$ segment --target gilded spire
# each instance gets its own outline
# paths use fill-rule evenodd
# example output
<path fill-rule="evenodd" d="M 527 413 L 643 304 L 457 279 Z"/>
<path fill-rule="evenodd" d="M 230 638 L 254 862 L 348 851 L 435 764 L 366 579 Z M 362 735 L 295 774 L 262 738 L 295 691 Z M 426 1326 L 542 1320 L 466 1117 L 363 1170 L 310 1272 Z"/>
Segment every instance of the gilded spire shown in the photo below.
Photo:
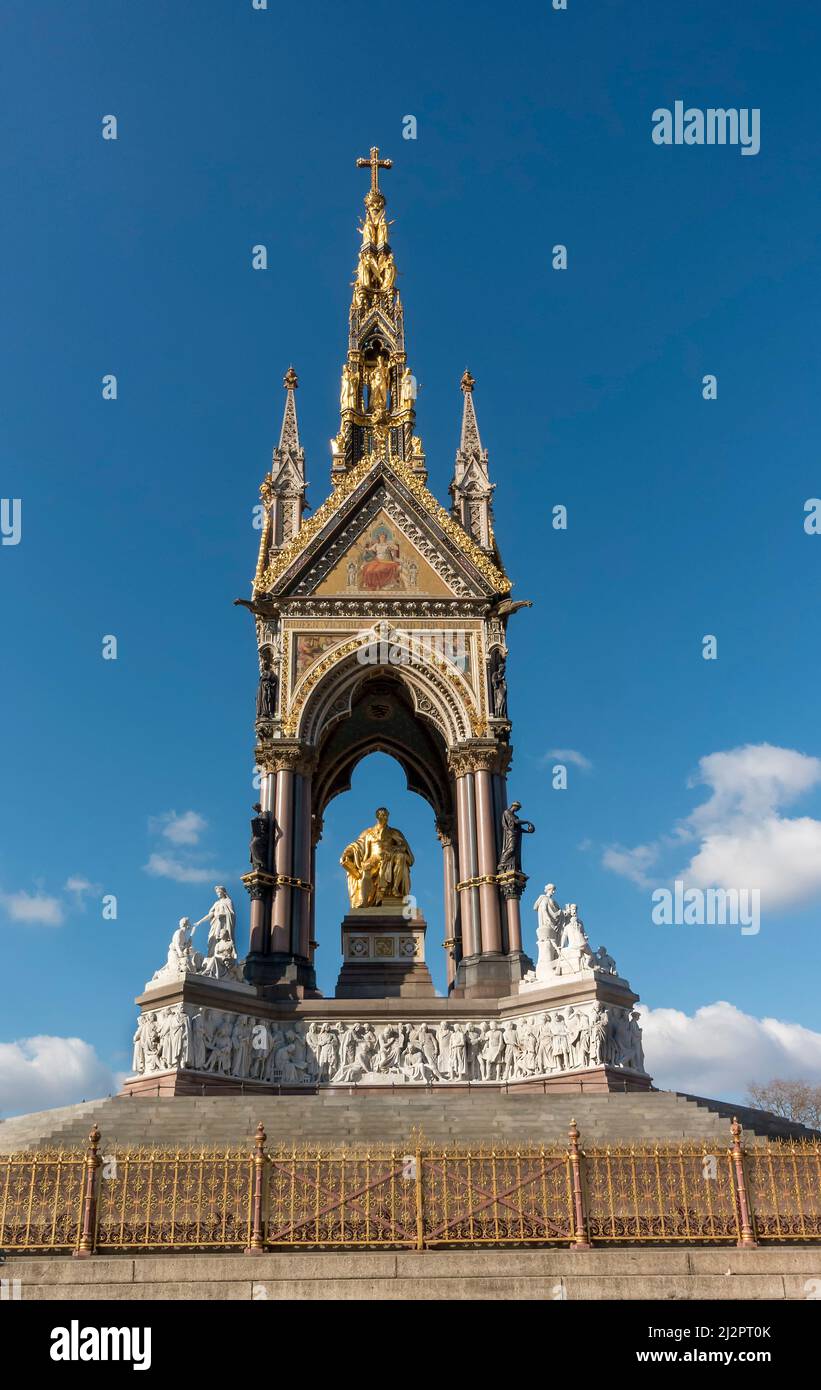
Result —
<path fill-rule="evenodd" d="M 373 146 L 369 158 L 358 158 L 357 167 L 370 169 L 370 187 L 365 195 L 365 214 L 358 228 L 361 238 L 352 296 L 348 352 L 340 378 L 340 433 L 331 441 L 333 481 L 337 482 L 364 457 L 398 458 L 408 463 L 420 477 L 426 472 L 421 441 L 414 435 L 416 384 L 405 354 L 403 308 L 396 284 L 397 270 L 390 242 L 391 222 L 387 219 L 385 195 L 379 185 L 379 171 L 392 168 L 392 160 L 380 158 L 378 147 Z"/>

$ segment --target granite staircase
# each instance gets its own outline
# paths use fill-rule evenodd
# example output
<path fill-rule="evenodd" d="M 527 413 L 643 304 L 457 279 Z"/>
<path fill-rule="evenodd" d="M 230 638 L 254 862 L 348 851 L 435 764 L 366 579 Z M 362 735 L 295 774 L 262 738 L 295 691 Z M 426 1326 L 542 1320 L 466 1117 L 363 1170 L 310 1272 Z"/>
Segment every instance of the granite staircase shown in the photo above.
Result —
<path fill-rule="evenodd" d="M 778 1137 L 812 1137 L 811 1132 L 763 1112 L 664 1091 L 594 1095 L 548 1095 L 478 1091 L 459 1094 L 355 1091 L 311 1095 L 148 1098 L 116 1097 L 0 1120 L 0 1152 L 49 1146 L 81 1147 L 95 1123 L 101 1132 L 103 1148 L 148 1145 L 172 1147 L 249 1145 L 260 1119 L 265 1125 L 269 1143 L 336 1145 L 406 1144 L 415 1131 L 434 1144 L 474 1144 L 565 1143 L 571 1117 L 577 1120 L 583 1145 L 691 1141 L 724 1147 L 730 1142 L 730 1120 L 737 1111 L 747 1144 Z"/>

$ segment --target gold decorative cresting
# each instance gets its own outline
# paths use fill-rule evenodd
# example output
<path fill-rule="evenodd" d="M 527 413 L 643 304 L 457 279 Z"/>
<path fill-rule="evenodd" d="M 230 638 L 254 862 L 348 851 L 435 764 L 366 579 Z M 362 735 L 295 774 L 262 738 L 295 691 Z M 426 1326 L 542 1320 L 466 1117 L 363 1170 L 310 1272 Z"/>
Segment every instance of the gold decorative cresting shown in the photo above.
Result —
<path fill-rule="evenodd" d="M 299 533 L 279 550 L 272 561 L 255 580 L 254 593 L 268 592 L 347 498 L 366 477 L 379 461 L 375 456 L 365 458 L 340 481 L 334 491 L 310 518 L 303 520 Z M 513 586 L 511 580 L 489 560 L 482 550 L 465 531 L 438 502 L 408 465 L 401 460 L 391 457 L 390 468 L 429 514 L 434 517 L 458 550 L 467 557 L 488 583 L 495 594 L 508 594 Z"/>
<path fill-rule="evenodd" d="M 356 839 L 346 847 L 339 861 L 347 874 L 349 900 L 352 910 L 382 905 L 400 908 L 410 891 L 410 868 L 415 861 L 407 841 L 401 831 L 389 825 L 389 811 L 381 806 L 376 812 L 376 824 L 362 831 Z"/>

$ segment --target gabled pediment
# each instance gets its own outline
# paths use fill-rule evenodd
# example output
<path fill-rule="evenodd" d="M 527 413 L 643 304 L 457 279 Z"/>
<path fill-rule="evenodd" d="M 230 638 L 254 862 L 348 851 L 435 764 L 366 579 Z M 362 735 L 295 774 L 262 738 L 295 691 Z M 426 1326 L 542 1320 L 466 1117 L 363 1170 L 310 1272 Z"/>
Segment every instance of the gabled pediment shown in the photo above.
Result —
<path fill-rule="evenodd" d="M 388 488 L 380 488 L 357 517 L 358 529 L 352 537 L 344 533 L 349 543 L 335 563 L 332 552 L 313 571 L 321 576 L 312 591 L 323 597 L 419 596 L 453 598 L 459 596 L 459 577 L 425 541 L 420 535 L 418 527 L 390 495 Z"/>
<path fill-rule="evenodd" d="M 279 470 L 272 474 L 272 486 L 278 491 L 289 491 L 300 492 L 304 484 L 299 472 L 290 460 L 286 460 Z"/>
<path fill-rule="evenodd" d="M 452 598 L 483 598 L 510 591 L 510 581 L 441 506 L 405 463 L 367 458 L 349 473 L 312 517 L 304 522 L 297 536 L 275 556 L 255 586 L 255 590 L 282 597 L 354 593 L 358 597 L 431 595 Z"/>

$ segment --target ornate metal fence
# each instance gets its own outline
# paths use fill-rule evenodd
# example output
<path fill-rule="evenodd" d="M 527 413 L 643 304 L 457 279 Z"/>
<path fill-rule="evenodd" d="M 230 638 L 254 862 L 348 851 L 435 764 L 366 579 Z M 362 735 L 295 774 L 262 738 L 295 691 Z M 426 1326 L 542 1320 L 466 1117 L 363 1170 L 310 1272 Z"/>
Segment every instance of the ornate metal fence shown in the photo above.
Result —
<path fill-rule="evenodd" d="M 749 1149 L 745 1156 L 746 1181 L 758 1241 L 821 1241 L 821 1143 L 787 1143 L 778 1141 L 765 1147 Z"/>
<path fill-rule="evenodd" d="M 739 1235 L 731 1153 L 712 1154 L 699 1147 L 682 1145 L 674 1150 L 659 1147 L 651 1151 L 629 1147 L 589 1151 L 584 1159 L 585 1195 L 588 1238 L 594 1243 L 624 1243 L 735 1242 Z"/>
<path fill-rule="evenodd" d="M 86 1177 L 86 1154 L 82 1151 L 63 1152 L 58 1150 L 43 1150 L 3 1156 L 0 1160 L 0 1249 L 40 1251 L 71 1251 L 78 1245 L 81 1231 Z"/>
<path fill-rule="evenodd" d="M 419 1181 L 423 1246 L 463 1245 L 490 1246 L 565 1243 L 572 1239 L 572 1193 L 567 1151 L 542 1148 L 494 1151 L 421 1153 Z"/>
<path fill-rule="evenodd" d="M 135 1150 L 100 1154 L 100 1133 L 94 1129 L 87 1152 L 46 1150 L 0 1156 L 0 1247 L 7 1251 L 92 1253 L 191 1250 L 377 1249 L 562 1245 L 584 1250 L 592 1245 L 755 1244 L 762 1242 L 821 1241 L 821 1142 L 776 1142 L 742 1149 L 740 1124 L 733 1122 L 729 1147 L 716 1149 L 690 1144 L 643 1147 L 582 1147 L 573 1121 L 566 1146 L 436 1148 L 417 1138 L 408 1148 L 328 1149 L 317 1147 L 268 1149 L 261 1124 L 252 1150 Z"/>
<path fill-rule="evenodd" d="M 170 1151 L 143 1149 L 103 1157 L 96 1204 L 95 1247 L 98 1252 L 134 1250 L 245 1248 L 250 1241 L 254 1168 L 252 1156 L 245 1150 Z"/>

